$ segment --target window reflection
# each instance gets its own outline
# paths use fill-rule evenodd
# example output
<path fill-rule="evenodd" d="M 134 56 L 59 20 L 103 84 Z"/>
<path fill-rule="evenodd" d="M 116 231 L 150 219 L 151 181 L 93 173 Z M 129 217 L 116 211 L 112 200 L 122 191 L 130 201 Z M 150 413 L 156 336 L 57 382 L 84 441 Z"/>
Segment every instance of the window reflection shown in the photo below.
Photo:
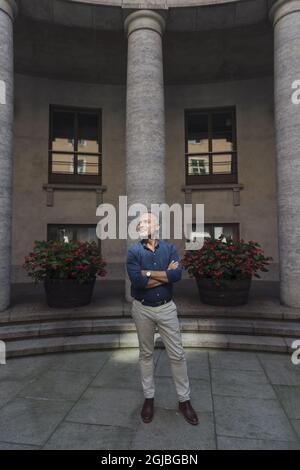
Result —
<path fill-rule="evenodd" d="M 188 224 L 187 229 L 187 236 L 186 241 L 194 243 L 201 240 L 201 238 L 207 237 L 209 238 L 213 237 L 217 239 L 223 234 L 224 236 L 221 241 L 226 241 L 226 237 L 239 238 L 239 223 L 213 224 L 204 224 L 204 231 L 199 230 L 201 227 L 195 223 L 192 224 Z"/>
<path fill-rule="evenodd" d="M 92 110 L 80 108 L 64 108 L 57 106 L 50 107 L 51 128 L 49 156 L 50 161 L 49 178 L 49 183 L 84 183 L 99 184 L 101 180 L 101 111 L 96 109 Z"/>
<path fill-rule="evenodd" d="M 237 182 L 237 175 L 235 131 L 235 111 L 233 106 L 226 108 L 219 108 L 200 110 L 189 110 L 185 111 L 186 135 L 185 149 L 186 155 L 186 168 L 187 184 L 208 183 L 230 183 Z"/>
<path fill-rule="evenodd" d="M 97 174 L 99 171 L 99 161 L 98 156 L 88 155 L 84 156 L 78 156 L 77 171 L 78 174 Z"/>
<path fill-rule="evenodd" d="M 213 173 L 215 174 L 220 173 L 220 174 L 229 173 L 229 175 L 232 171 L 232 167 L 231 164 L 232 160 L 232 156 L 227 154 L 223 154 L 225 155 L 213 155 L 212 162 Z"/>
<path fill-rule="evenodd" d="M 96 114 L 80 113 L 78 115 L 78 151 L 86 153 L 94 153 L 99 151 L 98 138 L 97 140 L 98 132 L 98 128 L 99 124 L 98 121 L 98 117 Z"/>
<path fill-rule="evenodd" d="M 74 156 L 71 154 L 52 154 L 52 173 L 57 173 L 72 174 L 74 170 L 74 164 L 73 166 Z"/>
<path fill-rule="evenodd" d="M 212 152 L 228 151 L 233 151 L 232 126 L 232 118 L 230 113 L 214 113 L 212 116 Z"/>
<path fill-rule="evenodd" d="M 188 130 L 188 153 L 195 153 L 208 152 L 209 148 L 208 133 L 208 114 L 192 114 L 188 116 L 188 124 L 187 122 Z"/>
<path fill-rule="evenodd" d="M 196 175 L 204 174 L 208 174 L 209 172 L 209 157 L 207 156 L 195 157 L 197 156 L 193 157 L 189 157 L 188 162 L 188 170 L 189 174 L 198 174 Z"/>
<path fill-rule="evenodd" d="M 48 240 L 61 241 L 69 242 L 73 241 L 77 241 L 90 242 L 94 241 L 98 244 L 99 240 L 96 234 L 96 226 L 85 226 L 78 224 L 48 224 Z"/>
<path fill-rule="evenodd" d="M 75 122 L 74 117 L 74 113 L 57 111 L 53 113 L 52 130 L 52 151 L 74 151 L 74 126 Z"/>

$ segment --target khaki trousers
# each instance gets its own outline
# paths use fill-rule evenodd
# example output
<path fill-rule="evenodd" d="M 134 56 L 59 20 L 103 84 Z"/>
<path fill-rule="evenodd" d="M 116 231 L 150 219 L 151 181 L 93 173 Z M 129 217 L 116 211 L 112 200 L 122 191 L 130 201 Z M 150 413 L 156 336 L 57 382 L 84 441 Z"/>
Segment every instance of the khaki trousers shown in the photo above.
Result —
<path fill-rule="evenodd" d="M 153 307 L 144 305 L 139 301 L 134 299 L 132 303 L 131 315 L 135 323 L 139 342 L 139 360 L 141 375 L 142 385 L 145 398 L 150 398 L 154 397 L 155 390 L 154 379 L 154 367 L 153 358 L 154 346 L 155 324 L 158 328 L 158 331 L 165 346 L 170 361 L 173 378 L 177 390 L 178 401 L 185 401 L 190 399 L 190 390 L 185 353 L 182 345 L 182 341 L 176 306 L 172 300 L 162 305 Z"/>

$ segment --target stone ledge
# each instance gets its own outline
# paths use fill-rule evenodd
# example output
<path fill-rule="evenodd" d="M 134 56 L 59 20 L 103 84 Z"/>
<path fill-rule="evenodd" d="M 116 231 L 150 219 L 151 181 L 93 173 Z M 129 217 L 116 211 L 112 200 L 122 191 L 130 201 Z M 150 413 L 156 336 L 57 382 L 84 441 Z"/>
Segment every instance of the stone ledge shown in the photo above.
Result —
<path fill-rule="evenodd" d="M 64 320 L 41 322 L 37 322 L 29 324 L 17 324 L 0 326 L 0 339 L 8 341 L 27 339 L 55 337 L 62 336 L 68 337 L 71 336 L 95 334 L 104 334 L 136 332 L 136 327 L 133 319 L 118 318 L 113 319 Z M 222 318 L 200 318 L 179 318 L 180 328 L 182 333 L 190 332 L 195 334 L 202 333 L 218 333 L 262 336 L 287 337 L 296 339 L 300 337 L 300 325 L 294 322 L 258 320 L 254 319 L 253 321 L 236 319 L 229 318 L 225 320 Z"/>
<path fill-rule="evenodd" d="M 41 338 L 28 340 L 12 341 L 8 341 L 6 349 L 6 358 L 12 357 L 25 356 L 58 352 L 99 350 L 132 347 L 138 348 L 138 338 L 136 332 L 128 332 L 130 333 L 112 334 L 101 334 L 64 337 Z M 227 349 L 246 351 L 290 353 L 290 349 L 287 342 L 283 338 L 265 337 L 246 335 L 209 334 L 205 333 L 182 333 L 182 342 L 184 348 L 204 348 Z M 155 348 L 164 348 L 163 342 L 156 332 L 155 337 Z"/>

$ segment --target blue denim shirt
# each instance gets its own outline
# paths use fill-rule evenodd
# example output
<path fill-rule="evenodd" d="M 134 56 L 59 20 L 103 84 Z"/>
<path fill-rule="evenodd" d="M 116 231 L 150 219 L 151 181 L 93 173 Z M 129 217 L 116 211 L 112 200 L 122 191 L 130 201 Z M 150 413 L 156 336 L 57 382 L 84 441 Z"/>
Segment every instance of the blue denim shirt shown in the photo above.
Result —
<path fill-rule="evenodd" d="M 126 266 L 128 275 L 131 282 L 131 296 L 138 299 L 143 299 L 150 302 L 153 302 L 172 298 L 172 283 L 180 280 L 182 276 L 182 267 L 179 263 L 176 269 L 167 269 L 171 261 L 179 261 L 177 250 L 175 245 L 163 240 L 158 240 L 154 252 L 146 246 L 147 239 L 143 239 L 133 245 L 128 249 Z M 145 275 L 142 275 L 141 270 L 158 271 L 166 271 L 169 282 L 150 288 L 145 288 L 149 278 Z"/>

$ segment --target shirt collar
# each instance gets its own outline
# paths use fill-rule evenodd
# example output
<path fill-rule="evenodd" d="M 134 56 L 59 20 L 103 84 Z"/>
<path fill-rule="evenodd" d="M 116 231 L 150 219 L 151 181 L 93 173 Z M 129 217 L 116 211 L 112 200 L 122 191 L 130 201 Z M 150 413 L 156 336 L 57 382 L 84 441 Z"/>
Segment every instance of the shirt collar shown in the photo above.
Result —
<path fill-rule="evenodd" d="M 140 242 L 144 247 L 144 248 L 148 249 L 148 247 L 146 245 L 147 239 L 141 239 Z M 156 239 L 156 243 L 155 248 L 156 250 L 159 245 L 159 239 Z"/>

